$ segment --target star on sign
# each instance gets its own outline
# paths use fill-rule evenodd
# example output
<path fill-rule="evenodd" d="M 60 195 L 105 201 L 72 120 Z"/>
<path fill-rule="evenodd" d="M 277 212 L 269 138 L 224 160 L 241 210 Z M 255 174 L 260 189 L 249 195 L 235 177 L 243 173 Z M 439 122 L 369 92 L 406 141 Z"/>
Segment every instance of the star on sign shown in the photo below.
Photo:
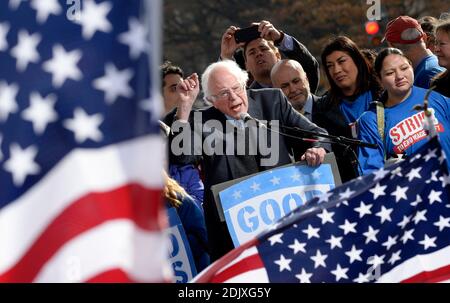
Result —
<path fill-rule="evenodd" d="M 431 191 L 428 197 L 429 201 L 429 202 L 431 205 L 435 202 L 443 203 L 440 197 L 440 196 L 442 193 L 441 191 L 437 191 L 431 190 Z"/>
<path fill-rule="evenodd" d="M 0 83 L 0 122 L 4 122 L 8 119 L 9 115 L 17 112 L 19 108 L 17 104 L 16 97 L 19 89 L 17 84 L 12 83 L 14 84 L 8 85 L 6 82 L 2 81 Z"/>
<path fill-rule="evenodd" d="M 397 240 L 398 236 L 393 237 L 389 236 L 388 235 L 388 240 L 382 244 L 382 246 L 386 246 L 386 250 L 390 250 L 391 247 L 397 243 Z"/>
<path fill-rule="evenodd" d="M 283 243 L 282 239 L 283 233 L 279 233 L 279 234 L 274 235 L 267 239 L 270 241 L 270 245 L 272 246 L 276 243 L 284 244 Z"/>
<path fill-rule="evenodd" d="M 82 56 L 82 52 L 79 50 L 72 50 L 71 52 L 67 52 L 62 45 L 58 44 L 53 47 L 53 58 L 43 63 L 43 69 L 48 72 L 52 74 L 52 83 L 55 88 L 60 88 L 68 78 L 76 81 L 82 79 L 82 74 L 80 70 L 77 65 Z"/>
<path fill-rule="evenodd" d="M 21 30 L 18 34 L 18 43 L 15 47 L 11 49 L 11 56 L 17 59 L 16 65 L 16 69 L 20 72 L 25 71 L 27 67 L 30 62 L 35 63 L 39 61 L 40 57 L 38 52 L 37 47 L 41 40 L 39 33 L 35 33 L 31 35 L 25 30 Z"/>
<path fill-rule="evenodd" d="M 320 230 L 320 228 L 314 228 L 309 224 L 307 229 L 302 230 L 303 233 L 307 234 L 308 240 L 314 237 L 319 238 L 320 238 L 318 233 Z"/>
<path fill-rule="evenodd" d="M 362 261 L 361 254 L 363 250 L 362 249 L 358 250 L 355 245 L 352 245 L 352 249 L 349 251 L 345 252 L 345 253 L 350 259 L 349 261 L 351 265 L 354 261 Z"/>
<path fill-rule="evenodd" d="M 339 193 L 340 197 L 340 199 L 349 199 L 355 192 L 350 190 L 350 189 L 348 186 L 345 191 L 341 193 Z"/>
<path fill-rule="evenodd" d="M 112 8 L 112 4 L 106 1 L 97 4 L 92 0 L 84 0 L 83 3 L 83 8 L 81 12 L 80 17 L 77 22 L 82 28 L 82 35 L 85 40 L 90 40 L 98 30 L 99 31 L 107 33 L 112 31 L 112 24 L 108 21 L 107 16 Z"/>
<path fill-rule="evenodd" d="M 388 262 L 389 264 L 394 265 L 397 261 L 401 260 L 400 253 L 401 255 L 401 250 L 396 251 L 398 252 L 394 252 Z"/>
<path fill-rule="evenodd" d="M 241 192 L 240 190 L 238 191 L 234 191 L 233 196 L 234 199 L 241 199 Z"/>
<path fill-rule="evenodd" d="M 315 170 L 312 174 L 313 179 L 318 180 L 321 176 L 322 174 L 318 171 L 320 170 Z"/>
<path fill-rule="evenodd" d="M 417 168 L 410 169 L 412 170 L 405 176 L 408 177 L 408 181 L 410 182 L 415 178 L 421 179 L 421 175 L 419 173 L 422 169 L 422 167 L 419 167 Z"/>
<path fill-rule="evenodd" d="M 419 244 L 423 245 L 425 250 L 429 249 L 431 247 L 436 247 L 435 241 L 437 240 L 437 237 L 433 237 L 431 238 L 426 234 L 425 233 L 424 238 L 422 241 L 419 241 Z"/>
<path fill-rule="evenodd" d="M 359 218 L 365 217 L 364 216 L 365 214 L 369 215 L 373 213 L 369 210 L 371 209 L 373 205 L 369 204 L 365 204 L 365 203 L 361 201 L 360 204 L 360 206 L 354 209 L 355 211 L 359 213 Z"/>
<path fill-rule="evenodd" d="M 288 246 L 290 248 L 293 250 L 293 254 L 295 255 L 296 254 L 300 251 L 304 253 L 306 253 L 305 247 L 306 245 L 306 243 L 302 243 L 295 239 L 294 243 Z"/>
<path fill-rule="evenodd" d="M 74 118 L 65 120 L 63 122 L 63 126 L 74 133 L 76 142 L 80 144 L 85 142 L 86 140 L 90 139 L 93 141 L 98 142 L 103 139 L 103 135 L 99 128 L 104 119 L 100 113 L 89 116 L 83 109 L 78 107 L 74 111 Z"/>
<path fill-rule="evenodd" d="M 328 255 L 321 255 L 323 254 L 319 251 L 321 250 L 317 250 L 316 255 L 309 258 L 312 259 L 314 262 L 314 267 L 315 269 L 319 267 L 320 266 L 324 266 L 322 267 L 326 268 L 326 265 L 325 260 L 327 259 Z"/>
<path fill-rule="evenodd" d="M 338 282 L 342 279 L 348 279 L 347 273 L 349 269 L 347 268 L 343 268 L 339 265 L 341 264 L 337 264 L 337 266 L 335 270 L 331 271 L 331 272 L 335 277 L 336 282 Z"/>
<path fill-rule="evenodd" d="M 8 33 L 10 28 L 9 24 L 5 22 L 6 23 L 0 23 L 0 51 L 5 51 L 8 47 L 8 45 L 6 37 Z"/>
<path fill-rule="evenodd" d="M 290 263 L 292 262 L 292 259 L 286 259 L 281 253 L 279 260 L 273 262 L 276 263 L 278 266 L 279 264 L 279 271 L 281 272 L 285 270 L 290 271 L 291 271 Z"/>
<path fill-rule="evenodd" d="M 334 216 L 334 212 L 329 212 L 325 209 L 323 209 L 323 210 L 320 214 L 316 215 L 323 221 L 320 223 L 324 224 L 328 222 L 330 223 L 334 223 L 333 216 Z"/>
<path fill-rule="evenodd" d="M 439 227 L 439 231 L 441 231 L 445 228 L 450 228 L 450 217 L 448 217 L 446 218 L 440 215 L 439 217 L 439 221 L 434 223 L 435 226 Z M 0 141 L 1 143 L 1 139 Z"/>
<path fill-rule="evenodd" d="M 374 199 L 375 201 L 378 197 L 386 195 L 385 192 L 387 186 L 380 186 L 380 185 L 378 182 L 374 188 L 370 189 L 370 192 L 374 195 Z"/>
<path fill-rule="evenodd" d="M 121 34 L 118 37 L 119 42 L 128 45 L 130 52 L 130 56 L 132 59 L 136 59 L 144 52 L 149 48 L 149 44 L 147 41 L 147 36 L 148 32 L 146 28 L 143 24 L 139 22 L 139 20 L 133 17 L 129 21 L 129 31 Z"/>
<path fill-rule="evenodd" d="M 388 209 L 383 206 L 382 205 L 382 209 L 375 215 L 380 217 L 381 224 L 385 222 L 386 221 L 391 221 L 391 216 L 390 216 L 393 210 L 394 209 Z"/>
<path fill-rule="evenodd" d="M 270 181 L 272 184 L 273 185 L 279 185 L 280 183 L 280 178 L 274 176 Z"/>
<path fill-rule="evenodd" d="M 113 63 L 107 63 L 105 67 L 105 75 L 102 77 L 94 80 L 93 85 L 96 89 L 104 91 L 105 95 L 105 99 L 108 104 L 112 104 L 116 101 L 118 97 L 123 97 L 128 98 L 132 97 L 134 93 L 133 90 L 129 84 L 129 82 L 132 78 L 134 74 L 133 70 L 130 68 L 119 71 Z"/>
<path fill-rule="evenodd" d="M 34 160 L 38 152 L 37 147 L 33 146 L 23 149 L 17 144 L 13 143 L 10 147 L 10 157 L 4 164 L 4 169 L 12 174 L 13 180 L 14 185 L 18 187 L 23 185 L 24 182 L 28 175 L 37 175 L 40 171 L 40 167 Z"/>
<path fill-rule="evenodd" d="M 400 201 L 402 199 L 406 200 L 408 199 L 406 193 L 408 190 L 408 186 L 402 187 L 401 187 L 397 185 L 396 188 L 396 190 L 390 195 L 395 196 L 396 200 L 396 203 Z"/>
<path fill-rule="evenodd" d="M 25 120 L 30 121 L 33 125 L 34 132 L 38 135 L 43 134 L 46 128 L 49 123 L 57 121 L 58 117 L 57 112 L 53 109 L 56 101 L 56 95 L 50 93 L 45 99 L 37 92 L 32 92 L 30 96 L 30 106 L 22 112 L 22 118 Z"/>
<path fill-rule="evenodd" d="M 58 4 L 57 0 L 46 0 L 44 1 L 40 0 L 32 0 L 32 1 L 30 5 L 35 11 L 36 9 L 36 15 L 37 21 L 40 25 L 46 22 L 50 14 L 57 15 L 59 15 L 62 11 L 62 7 Z"/>
<path fill-rule="evenodd" d="M 300 181 L 300 177 L 301 177 L 297 172 L 291 176 L 293 182 L 298 181 Z"/>
<path fill-rule="evenodd" d="M 312 275 L 311 273 L 307 273 L 303 267 L 300 273 L 300 274 L 295 275 L 296 278 L 300 280 L 298 281 L 301 283 L 311 283 L 310 279 Z"/>
<path fill-rule="evenodd" d="M 371 226 L 369 226 L 368 229 L 368 231 L 363 233 L 363 234 L 366 238 L 365 244 L 367 244 L 371 242 L 371 241 L 375 242 L 379 242 L 378 241 L 376 237 L 376 236 L 379 232 L 379 230 L 371 228 L 373 227 Z"/>
<path fill-rule="evenodd" d="M 339 229 L 340 227 L 343 231 L 344 229 L 344 235 L 348 235 L 346 234 L 353 232 L 351 233 L 356 233 L 355 225 L 356 227 L 357 223 L 351 223 L 346 219 L 343 225 L 339 225 Z"/>
<path fill-rule="evenodd" d="M 255 192 L 259 190 L 260 190 L 260 184 L 255 182 L 254 181 L 250 188 Z"/>

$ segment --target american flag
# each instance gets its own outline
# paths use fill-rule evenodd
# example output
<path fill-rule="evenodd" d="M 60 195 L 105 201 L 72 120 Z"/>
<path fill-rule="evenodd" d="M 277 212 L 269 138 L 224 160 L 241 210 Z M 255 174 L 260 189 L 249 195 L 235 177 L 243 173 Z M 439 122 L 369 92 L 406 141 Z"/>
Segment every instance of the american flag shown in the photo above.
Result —
<path fill-rule="evenodd" d="M 161 102 L 156 91 L 159 87 L 158 59 L 161 1 L 104 1 L 10 0 L 0 2 L 0 282 L 75 282 L 138 281 L 161 282 L 172 278 L 167 255 L 166 238 L 162 231 L 164 227 L 161 193 L 163 182 L 161 173 L 165 152 L 157 121 Z"/>
<path fill-rule="evenodd" d="M 379 170 L 372 174 L 345 184 L 309 202 L 282 219 L 269 230 L 226 255 L 197 276 L 194 282 L 271 282 L 308 283 L 329 282 L 333 283 L 374 282 L 441 282 L 450 280 L 450 214 L 449 193 L 450 177 L 448 173 L 445 156 L 437 140 L 433 139 L 422 151 L 409 159 L 389 168 Z"/>

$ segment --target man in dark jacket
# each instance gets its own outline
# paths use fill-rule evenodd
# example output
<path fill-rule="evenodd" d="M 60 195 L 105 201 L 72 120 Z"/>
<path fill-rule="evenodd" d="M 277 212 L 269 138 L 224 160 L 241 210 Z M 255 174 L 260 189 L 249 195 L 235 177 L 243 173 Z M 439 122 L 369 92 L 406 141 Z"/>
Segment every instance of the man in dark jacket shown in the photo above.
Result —
<path fill-rule="evenodd" d="M 297 61 L 301 63 L 308 77 L 310 85 L 311 91 L 315 93 L 318 87 L 320 74 L 319 65 L 317 61 L 304 45 L 291 36 L 277 29 L 269 21 L 260 21 L 262 22 L 252 24 L 258 25 L 258 29 L 261 34 L 259 38 L 248 42 L 236 43 L 234 34 L 240 29 L 234 26 L 230 26 L 222 36 L 221 47 L 221 59 L 227 59 L 232 60 L 237 49 L 243 46 L 243 54 L 246 70 L 250 73 L 254 80 L 249 89 L 271 88 L 272 84 L 270 74 L 272 67 L 280 60 L 282 54 L 286 57 Z"/>
<path fill-rule="evenodd" d="M 338 107 L 332 106 L 326 97 L 319 97 L 311 93 L 310 91 L 308 78 L 301 64 L 294 60 L 281 60 L 273 66 L 271 73 L 271 79 L 274 87 L 281 89 L 295 109 L 311 121 L 321 127 L 326 129 L 330 134 L 337 136 L 352 137 L 349 131 L 344 117 Z M 333 145 L 332 147 L 335 154 L 341 178 L 344 183 L 358 176 L 356 164 L 356 157 L 351 150 L 339 145 Z"/>
<path fill-rule="evenodd" d="M 210 65 L 205 71 L 202 77 L 202 86 L 204 91 L 205 99 L 212 104 L 211 108 L 198 112 L 191 112 L 192 105 L 199 92 L 199 83 L 198 76 L 194 74 L 183 81 L 178 88 L 183 92 L 182 101 L 178 106 L 176 116 L 171 128 L 170 144 L 173 154 L 179 154 L 179 162 L 191 163 L 195 153 L 201 157 L 201 164 L 205 177 L 205 187 L 204 208 L 209 240 L 211 257 L 216 260 L 233 248 L 232 242 L 224 222 L 221 222 L 211 189 L 213 185 L 238 178 L 293 162 L 293 153 L 304 147 L 303 142 L 299 142 L 270 131 L 266 135 L 266 139 L 270 146 L 270 153 L 263 153 L 259 145 L 255 147 L 251 138 L 261 138 L 261 136 L 253 136 L 255 129 L 247 126 L 242 120 L 242 115 L 247 113 L 256 119 L 271 121 L 271 125 L 298 127 L 310 131 L 326 133 L 324 129 L 318 127 L 296 111 L 292 107 L 279 89 L 271 89 L 245 90 L 245 85 L 248 79 L 248 74 L 240 68 L 234 61 L 224 60 Z M 303 150 L 301 159 L 307 161 L 308 165 L 316 166 L 322 163 L 326 152 L 324 147 L 329 150 L 329 146 L 318 141 L 311 144 L 308 149 Z M 188 152 L 178 152 L 176 142 L 193 128 L 197 139 L 192 142 L 183 142 L 183 148 L 188 146 Z M 232 142 L 227 141 L 229 136 L 222 131 L 230 125 L 236 125 L 229 133 L 238 132 L 238 127 L 247 133 L 242 144 L 236 144 L 237 137 L 232 136 Z M 215 147 L 225 145 L 226 153 L 212 152 L 204 147 L 214 137 Z M 245 153 L 241 154 L 237 150 L 244 145 Z M 196 132 L 196 126 L 203 126 L 200 132 Z M 214 125 L 214 128 L 204 128 L 207 124 Z M 249 152 L 253 147 L 256 153 Z M 227 148 L 231 142 L 231 151 Z M 257 128 L 258 133 L 262 129 Z"/>

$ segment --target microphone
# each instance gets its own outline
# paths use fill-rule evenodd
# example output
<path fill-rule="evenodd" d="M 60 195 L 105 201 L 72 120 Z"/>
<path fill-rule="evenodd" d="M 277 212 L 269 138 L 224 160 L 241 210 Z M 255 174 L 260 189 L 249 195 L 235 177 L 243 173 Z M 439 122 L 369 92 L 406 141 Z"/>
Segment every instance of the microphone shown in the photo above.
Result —
<path fill-rule="evenodd" d="M 241 120 L 243 120 L 243 122 L 246 122 L 250 120 L 255 120 L 253 121 L 260 122 L 247 113 L 240 113 L 239 117 L 240 117 Z"/>
<path fill-rule="evenodd" d="M 267 126 L 259 120 L 251 116 L 250 114 L 246 113 L 241 113 L 239 116 L 241 120 L 245 123 L 251 120 L 254 121 L 259 125 L 264 126 L 262 127 L 267 128 Z"/>

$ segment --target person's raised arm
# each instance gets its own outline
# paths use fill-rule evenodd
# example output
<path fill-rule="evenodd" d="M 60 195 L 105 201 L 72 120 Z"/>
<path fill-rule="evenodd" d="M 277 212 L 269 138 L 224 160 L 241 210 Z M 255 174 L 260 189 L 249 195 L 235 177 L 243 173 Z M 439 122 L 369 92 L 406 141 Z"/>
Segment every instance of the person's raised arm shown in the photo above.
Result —
<path fill-rule="evenodd" d="M 222 36 L 221 43 L 221 51 L 220 56 L 221 60 L 233 60 L 233 56 L 235 52 L 238 48 L 243 46 L 245 43 L 242 42 L 237 44 L 234 35 L 237 30 L 239 30 L 239 28 L 234 26 L 230 26 L 225 32 Z"/>
<path fill-rule="evenodd" d="M 182 81 L 177 85 L 177 90 L 181 91 L 180 97 L 180 101 L 177 108 L 176 117 L 179 120 L 187 122 L 193 105 L 199 93 L 200 87 L 198 75 L 194 73 Z"/>

